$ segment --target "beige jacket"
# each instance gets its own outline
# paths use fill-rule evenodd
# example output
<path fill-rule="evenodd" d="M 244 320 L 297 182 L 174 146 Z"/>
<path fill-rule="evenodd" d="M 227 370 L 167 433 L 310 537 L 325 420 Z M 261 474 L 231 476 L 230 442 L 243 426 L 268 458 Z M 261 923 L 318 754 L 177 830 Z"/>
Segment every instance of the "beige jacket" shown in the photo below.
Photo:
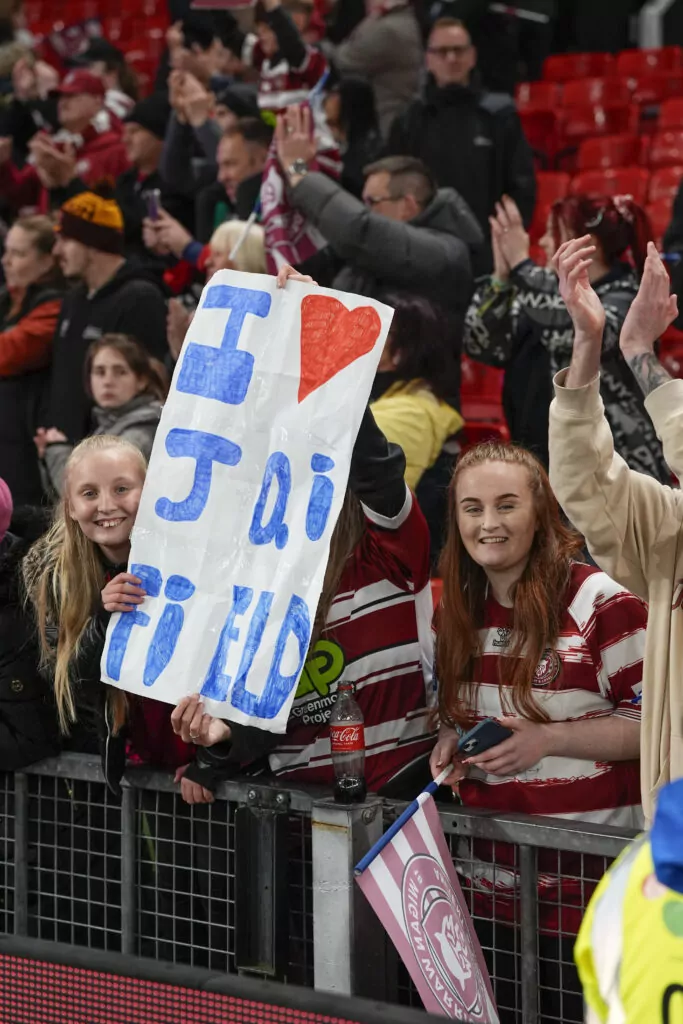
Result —
<path fill-rule="evenodd" d="M 604 571 L 650 604 L 644 664 L 641 757 L 642 798 L 646 817 L 651 821 L 657 788 L 683 775 L 683 519 L 683 493 L 629 469 L 621 457 L 616 454 L 600 396 L 598 378 L 582 389 L 563 388 L 566 369 L 555 376 L 555 398 L 551 406 L 549 443 L 551 486 L 572 523 L 585 535 L 591 555 Z M 683 480 L 683 380 L 673 380 L 654 390 L 644 402 L 663 446 L 666 462 L 677 476 Z"/>

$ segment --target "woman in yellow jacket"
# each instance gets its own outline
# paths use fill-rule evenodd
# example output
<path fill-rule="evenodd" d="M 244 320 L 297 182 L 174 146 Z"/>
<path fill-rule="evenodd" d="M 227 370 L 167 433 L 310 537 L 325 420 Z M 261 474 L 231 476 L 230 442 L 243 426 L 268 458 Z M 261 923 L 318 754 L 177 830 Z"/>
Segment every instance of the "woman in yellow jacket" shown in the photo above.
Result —
<path fill-rule="evenodd" d="M 378 424 L 389 440 L 400 445 L 406 456 L 405 482 L 415 491 L 425 472 L 434 465 L 446 442 L 462 428 L 464 421 L 457 408 L 459 401 L 458 353 L 449 328 L 449 322 L 425 299 L 413 295 L 386 299 L 396 310 L 378 370 L 376 393 L 384 387 L 383 393 L 372 404 L 372 411 Z"/>

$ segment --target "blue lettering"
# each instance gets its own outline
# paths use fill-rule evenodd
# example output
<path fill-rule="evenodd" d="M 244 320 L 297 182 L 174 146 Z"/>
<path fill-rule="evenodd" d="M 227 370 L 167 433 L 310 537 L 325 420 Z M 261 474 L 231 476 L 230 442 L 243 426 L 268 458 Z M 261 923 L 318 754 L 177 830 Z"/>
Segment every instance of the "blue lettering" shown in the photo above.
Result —
<path fill-rule="evenodd" d="M 260 596 L 251 620 L 239 667 L 235 679 L 235 690 L 241 693 L 245 690 L 246 680 L 261 642 L 274 597 L 274 592 L 263 591 Z"/>
<path fill-rule="evenodd" d="M 175 651 L 184 621 L 184 611 L 180 604 L 167 604 L 158 623 L 147 654 L 143 675 L 144 686 L 152 686 L 157 680 L 169 663 Z M 167 581 L 164 594 L 171 601 L 184 601 L 190 598 L 195 591 L 195 586 L 188 578 L 178 575 L 171 575 Z"/>
<path fill-rule="evenodd" d="M 195 474 L 191 492 L 182 502 L 175 502 L 163 496 L 156 501 L 155 510 L 159 517 L 172 522 L 197 520 L 205 508 L 209 495 L 212 478 L 213 462 L 230 466 L 236 465 L 240 461 L 242 454 L 240 447 L 227 439 L 203 431 L 172 428 L 166 438 L 166 450 L 172 458 L 188 457 L 196 460 Z"/>
<path fill-rule="evenodd" d="M 150 621 L 150 617 L 136 606 L 131 604 L 131 611 L 121 614 L 113 630 L 107 655 L 106 670 L 110 678 L 119 681 L 123 662 L 130 637 L 135 626 L 147 627 Z M 142 586 L 150 597 L 157 597 L 160 593 L 163 579 L 160 571 L 155 567 L 144 564 L 132 564 L 130 568 L 131 573 L 140 579 Z"/>
<path fill-rule="evenodd" d="M 253 590 L 247 587 L 233 586 L 233 603 L 219 638 L 218 644 L 205 679 L 201 692 L 203 696 L 219 701 L 225 701 L 232 678 L 224 672 L 231 643 L 239 639 L 239 628 L 235 627 L 235 619 L 237 615 L 243 615 L 250 606 L 253 596 Z"/>
<path fill-rule="evenodd" d="M 308 538 L 312 541 L 318 541 L 323 534 L 327 523 L 334 495 L 334 482 L 322 474 L 331 471 L 334 467 L 334 461 L 329 457 L 316 453 L 311 457 L 311 469 L 316 473 L 314 477 L 306 517 L 306 531 Z"/>
<path fill-rule="evenodd" d="M 267 292 L 224 285 L 215 285 L 208 289 L 203 307 L 209 309 L 226 309 L 230 311 L 220 348 L 191 342 L 187 347 L 176 385 L 178 391 L 237 405 L 244 402 L 253 373 L 254 356 L 250 353 L 236 349 L 247 314 L 263 318 L 268 315 L 271 305 L 271 297 Z"/>
<path fill-rule="evenodd" d="M 272 662 L 262 695 L 258 697 L 246 690 L 246 671 L 243 675 L 241 665 L 239 678 L 235 682 L 231 699 L 233 706 L 248 716 L 255 716 L 264 719 L 272 719 L 276 717 L 297 682 L 306 657 L 311 632 L 310 617 L 306 603 L 295 594 L 291 599 L 276 642 Z M 294 635 L 298 643 L 299 651 L 299 662 L 294 672 L 288 676 L 283 676 L 280 671 L 280 667 L 290 633 Z"/>
<path fill-rule="evenodd" d="M 249 540 L 256 545 L 265 545 L 275 539 L 276 549 L 281 550 L 287 543 L 289 531 L 284 519 L 291 486 L 291 470 L 289 460 L 283 452 L 274 452 L 268 459 L 259 496 L 255 507 L 249 532 Z M 278 492 L 273 511 L 268 523 L 264 527 L 263 518 L 265 508 L 270 492 L 273 477 L 277 478 Z"/>

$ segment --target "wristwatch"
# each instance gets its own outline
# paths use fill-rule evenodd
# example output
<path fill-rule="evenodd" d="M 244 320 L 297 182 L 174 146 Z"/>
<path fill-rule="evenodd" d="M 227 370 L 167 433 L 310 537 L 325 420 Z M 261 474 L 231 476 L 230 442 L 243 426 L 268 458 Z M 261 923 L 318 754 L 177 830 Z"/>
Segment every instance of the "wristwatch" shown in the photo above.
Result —
<path fill-rule="evenodd" d="M 304 159 L 298 158 L 291 163 L 287 169 L 287 173 L 289 177 L 303 177 L 310 171 L 307 163 Z"/>

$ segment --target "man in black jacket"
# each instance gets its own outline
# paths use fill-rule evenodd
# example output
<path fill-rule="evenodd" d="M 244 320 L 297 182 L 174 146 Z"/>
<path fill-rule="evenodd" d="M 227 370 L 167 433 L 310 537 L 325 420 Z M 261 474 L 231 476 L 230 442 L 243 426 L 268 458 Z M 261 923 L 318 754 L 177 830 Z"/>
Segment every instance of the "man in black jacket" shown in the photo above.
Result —
<path fill-rule="evenodd" d="M 441 187 L 452 187 L 466 200 L 485 234 L 488 243 L 474 267 L 477 273 L 489 272 L 492 266 L 488 217 L 495 212 L 495 204 L 505 193 L 515 200 L 527 226 L 532 217 L 535 200 L 535 176 L 531 149 L 525 139 L 513 99 L 509 95 L 486 92 L 479 87 L 475 70 L 477 56 L 466 28 L 457 19 L 444 18 L 434 24 L 428 40 L 426 64 L 428 75 L 424 93 L 394 122 L 387 147 L 387 153 L 411 155 L 420 159 L 427 165 Z"/>
<path fill-rule="evenodd" d="M 83 369 L 86 352 L 91 342 L 105 333 L 123 333 L 133 337 L 158 359 L 163 359 L 166 353 L 166 304 L 160 287 L 153 276 L 148 276 L 137 266 L 126 261 L 123 255 L 124 234 L 122 213 L 115 202 L 91 192 L 84 192 L 67 201 L 62 208 L 58 242 L 54 249 L 65 277 L 81 282 L 65 297 L 55 335 L 49 403 L 49 425 L 75 444 L 89 433 L 90 400 L 84 390 Z"/>

